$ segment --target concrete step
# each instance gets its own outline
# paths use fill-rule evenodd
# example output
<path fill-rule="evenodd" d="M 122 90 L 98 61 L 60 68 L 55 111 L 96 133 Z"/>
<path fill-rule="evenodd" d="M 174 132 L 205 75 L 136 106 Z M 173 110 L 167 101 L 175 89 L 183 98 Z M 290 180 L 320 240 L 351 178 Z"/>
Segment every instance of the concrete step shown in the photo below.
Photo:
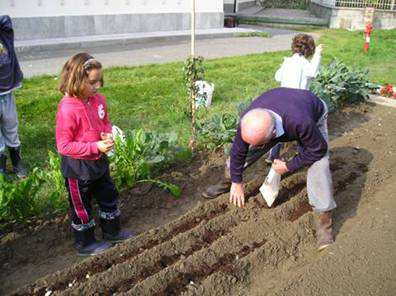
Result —
<path fill-rule="evenodd" d="M 76 50 L 88 48 L 92 48 L 106 46 L 116 46 L 141 45 L 164 41 L 176 41 L 189 40 L 191 32 L 188 30 L 181 31 L 162 31 L 142 33 L 100 35 L 63 38 L 43 39 L 31 40 L 15 41 L 15 49 L 18 54 L 30 54 L 40 52 L 44 52 L 62 50 Z M 199 39 L 222 38 L 235 36 L 240 33 L 253 32 L 257 30 L 245 28 L 222 28 L 220 29 L 205 29 L 196 31 L 196 38 Z"/>

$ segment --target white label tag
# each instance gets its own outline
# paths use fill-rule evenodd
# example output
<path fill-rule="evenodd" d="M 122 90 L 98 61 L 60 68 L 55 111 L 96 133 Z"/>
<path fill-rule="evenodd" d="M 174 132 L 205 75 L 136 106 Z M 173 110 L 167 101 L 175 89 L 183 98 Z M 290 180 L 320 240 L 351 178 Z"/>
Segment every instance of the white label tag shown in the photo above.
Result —
<path fill-rule="evenodd" d="M 98 106 L 98 115 L 100 119 L 103 119 L 105 116 L 104 106 L 101 104 Z"/>

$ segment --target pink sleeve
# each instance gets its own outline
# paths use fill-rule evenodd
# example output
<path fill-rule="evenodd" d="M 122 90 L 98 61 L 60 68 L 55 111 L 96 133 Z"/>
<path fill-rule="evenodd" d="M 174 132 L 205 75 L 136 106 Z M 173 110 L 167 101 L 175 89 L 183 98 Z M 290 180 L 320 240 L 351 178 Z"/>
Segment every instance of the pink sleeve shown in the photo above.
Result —
<path fill-rule="evenodd" d="M 105 116 L 103 120 L 104 124 L 104 132 L 108 133 L 112 133 L 112 125 L 109 118 L 107 104 L 106 100 L 104 96 L 101 96 L 103 103 L 105 112 Z"/>
<path fill-rule="evenodd" d="M 109 119 L 108 111 L 107 106 L 106 104 L 105 107 L 105 119 L 104 117 L 105 131 L 107 133 L 112 133 L 112 125 Z"/>
<path fill-rule="evenodd" d="M 76 124 L 74 116 L 65 108 L 64 109 L 60 104 L 56 118 L 56 143 L 58 151 L 61 155 L 70 156 L 76 158 L 91 156 L 99 153 L 96 142 L 89 142 L 89 143 L 73 141 L 76 130 Z"/>

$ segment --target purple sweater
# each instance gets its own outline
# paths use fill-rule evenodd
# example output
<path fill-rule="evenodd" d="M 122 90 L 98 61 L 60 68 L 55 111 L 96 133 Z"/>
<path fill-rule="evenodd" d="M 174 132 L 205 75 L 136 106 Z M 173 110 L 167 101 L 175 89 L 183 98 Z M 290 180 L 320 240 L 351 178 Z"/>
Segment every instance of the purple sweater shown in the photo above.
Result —
<path fill-rule="evenodd" d="M 315 96 L 312 92 L 305 90 L 286 88 L 281 88 L 276 88 L 266 92 L 254 100 L 241 117 L 247 112 L 256 108 L 263 108 L 268 109 L 278 114 L 282 119 L 283 127 L 285 132 L 283 136 L 274 139 L 265 145 L 263 149 L 268 150 L 279 142 L 297 141 L 300 146 L 299 154 L 286 164 L 289 172 L 293 172 L 304 166 L 308 166 L 322 158 L 326 153 L 328 149 L 327 143 L 317 126 L 317 122 L 324 113 L 324 106 L 321 100 Z M 242 140 L 240 126 L 238 126 L 237 132 L 232 145 L 231 154 L 231 162 L 230 166 L 232 182 L 237 183 L 242 182 L 242 177 L 245 161 L 250 145 Z"/>

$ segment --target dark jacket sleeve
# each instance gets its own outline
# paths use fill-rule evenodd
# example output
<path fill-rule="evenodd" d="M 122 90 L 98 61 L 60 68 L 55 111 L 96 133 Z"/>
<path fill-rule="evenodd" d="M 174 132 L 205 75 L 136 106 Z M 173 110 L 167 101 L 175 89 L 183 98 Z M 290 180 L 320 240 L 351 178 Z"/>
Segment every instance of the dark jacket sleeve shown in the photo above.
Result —
<path fill-rule="evenodd" d="M 7 33 L 12 32 L 13 28 L 12 27 L 12 23 L 11 18 L 7 15 L 0 15 L 0 31 L 5 32 Z"/>
<path fill-rule="evenodd" d="M 235 137 L 233 143 L 230 154 L 230 167 L 231 181 L 234 183 L 241 183 L 243 178 L 242 178 L 245 161 L 249 148 L 249 144 L 243 141 L 241 137 L 241 133 L 240 126 L 238 126 L 237 132 Z"/>
<path fill-rule="evenodd" d="M 290 172 L 293 172 L 305 166 L 309 166 L 315 162 L 321 159 L 327 153 L 328 147 L 327 143 L 316 124 L 317 123 L 311 122 L 306 124 L 297 126 L 296 131 L 301 146 L 300 153 L 287 163 L 287 167 Z"/>

